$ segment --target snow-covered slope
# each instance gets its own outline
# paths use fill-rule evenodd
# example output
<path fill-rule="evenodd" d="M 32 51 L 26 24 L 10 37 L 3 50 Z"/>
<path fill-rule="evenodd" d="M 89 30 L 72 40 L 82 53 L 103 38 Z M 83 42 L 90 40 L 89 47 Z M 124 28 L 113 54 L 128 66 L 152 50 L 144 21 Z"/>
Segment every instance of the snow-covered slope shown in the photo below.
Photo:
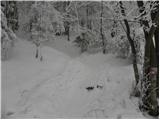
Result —
<path fill-rule="evenodd" d="M 41 62 L 35 59 L 35 46 L 26 41 L 19 40 L 16 45 L 14 49 L 14 53 L 12 59 L 2 62 L 2 117 L 9 118 L 145 118 L 138 109 L 136 103 L 138 102 L 132 100 L 129 98 L 133 79 L 133 73 L 131 65 L 127 64 L 125 60 L 118 59 L 111 55 L 104 55 L 100 53 L 91 55 L 87 54 L 82 54 L 78 56 L 71 56 L 79 53 L 75 48 L 76 53 L 71 51 L 71 54 L 69 49 L 75 50 L 71 45 L 70 42 L 65 44 L 66 48 L 56 48 L 55 46 L 49 47 L 46 46 L 42 48 L 42 53 L 45 59 Z M 68 50 L 66 53 L 66 49 Z"/>

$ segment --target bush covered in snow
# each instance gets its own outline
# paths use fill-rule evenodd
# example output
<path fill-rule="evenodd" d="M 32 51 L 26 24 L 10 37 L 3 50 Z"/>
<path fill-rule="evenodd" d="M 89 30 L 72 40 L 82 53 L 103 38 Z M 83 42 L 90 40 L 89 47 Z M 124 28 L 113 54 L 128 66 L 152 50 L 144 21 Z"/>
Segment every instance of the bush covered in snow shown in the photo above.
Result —
<path fill-rule="evenodd" d="M 107 42 L 107 47 L 106 45 L 108 52 L 116 54 L 116 56 L 121 58 L 125 58 L 129 57 L 131 52 L 130 51 L 130 46 L 128 41 L 126 37 L 127 36 L 122 34 L 117 36 L 109 39 L 111 39 L 111 40 Z"/>
<path fill-rule="evenodd" d="M 98 37 L 97 39 L 96 35 L 94 35 L 93 31 L 81 30 L 81 32 L 76 38 L 74 41 L 74 42 L 76 45 L 77 46 L 81 48 L 81 52 L 89 51 L 94 48 L 96 49 L 97 47 L 101 47 L 97 45 L 99 45 L 99 41 L 97 41 Z"/>

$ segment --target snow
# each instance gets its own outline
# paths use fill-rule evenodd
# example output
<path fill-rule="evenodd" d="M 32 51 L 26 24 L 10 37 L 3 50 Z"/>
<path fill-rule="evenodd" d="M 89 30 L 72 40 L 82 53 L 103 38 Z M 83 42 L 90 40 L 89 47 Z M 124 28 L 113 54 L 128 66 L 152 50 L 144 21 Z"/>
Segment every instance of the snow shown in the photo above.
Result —
<path fill-rule="evenodd" d="M 133 74 L 132 65 L 126 60 L 120 59 L 111 54 L 103 55 L 102 53 L 90 54 L 88 53 L 80 54 L 79 49 L 72 45 L 72 41 L 68 42 L 66 38 L 61 36 L 54 40 L 44 44 L 42 48 L 42 54 L 44 58 L 42 62 L 36 59 L 35 58 L 35 51 L 36 47 L 32 44 L 25 40 L 19 39 L 15 45 L 12 58 L 10 60 L 2 62 L 2 117 L 9 118 L 145 118 L 139 110 L 138 111 L 137 99 L 131 99 L 130 96 L 131 89 L 134 76 Z M 86 87 L 94 87 L 93 90 L 88 91 Z M 102 86 L 101 88 L 96 85 Z"/>

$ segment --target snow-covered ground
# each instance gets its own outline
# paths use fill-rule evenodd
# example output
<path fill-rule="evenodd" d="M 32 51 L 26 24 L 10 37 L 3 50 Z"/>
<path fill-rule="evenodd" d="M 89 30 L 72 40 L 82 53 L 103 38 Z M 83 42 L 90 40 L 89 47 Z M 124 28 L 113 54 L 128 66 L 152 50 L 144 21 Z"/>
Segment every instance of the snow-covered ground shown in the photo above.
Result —
<path fill-rule="evenodd" d="M 132 65 L 127 62 L 127 60 L 118 59 L 113 55 L 109 54 L 104 56 L 102 53 L 92 54 L 85 53 L 80 55 L 79 49 L 74 46 L 63 37 L 57 37 L 54 42 L 46 43 L 42 50 L 44 60 L 41 62 L 35 58 L 35 46 L 28 42 L 24 40 L 18 40 L 14 48 L 13 55 L 9 61 L 2 62 L 2 117 L 9 118 L 145 118 L 139 110 L 138 111 L 137 100 L 135 99 L 130 99 L 130 93 L 132 88 L 133 74 Z M 91 88 L 88 90 L 85 88 Z"/>

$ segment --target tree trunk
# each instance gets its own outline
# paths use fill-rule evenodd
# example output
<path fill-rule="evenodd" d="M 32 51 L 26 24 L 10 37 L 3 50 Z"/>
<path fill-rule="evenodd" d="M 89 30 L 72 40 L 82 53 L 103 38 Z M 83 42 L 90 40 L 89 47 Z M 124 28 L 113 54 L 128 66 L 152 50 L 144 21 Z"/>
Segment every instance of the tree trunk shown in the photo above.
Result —
<path fill-rule="evenodd" d="M 106 52 L 106 45 L 103 32 L 103 18 L 102 20 L 103 14 L 103 1 L 101 1 L 101 14 L 100 18 L 101 16 L 100 23 L 100 31 L 102 42 L 103 54 L 107 53 Z"/>
<path fill-rule="evenodd" d="M 70 24 L 68 20 L 66 21 L 65 22 L 65 33 L 67 36 L 67 40 L 70 41 Z M 69 15 L 67 14 L 68 19 L 69 17 Z"/>
<path fill-rule="evenodd" d="M 88 29 L 90 28 L 89 25 L 89 18 L 88 20 L 89 12 L 88 8 L 89 10 L 88 5 L 87 3 L 86 10 L 86 24 L 88 25 L 86 25 Z"/>
<path fill-rule="evenodd" d="M 36 53 L 35 58 L 38 58 L 39 54 L 39 50 L 37 46 L 36 47 Z"/>
<path fill-rule="evenodd" d="M 156 59 L 157 63 L 157 71 L 159 71 L 159 24 L 158 24 L 155 31 L 154 35 L 155 45 L 155 49 L 156 57 L 157 61 Z M 151 12 L 151 16 L 152 22 L 156 16 L 157 13 L 158 15 L 159 9 L 159 4 L 158 6 L 159 2 L 157 1 L 154 2 L 158 5 L 155 6 L 155 10 L 152 10 Z M 159 98 L 159 72 L 157 72 L 157 83 L 156 81 L 157 87 L 158 89 L 156 90 L 157 94 L 158 99 Z M 152 3 L 154 3 L 153 1 Z"/>
<path fill-rule="evenodd" d="M 145 49 L 144 62 L 143 69 L 144 69 L 142 85 L 142 91 L 141 95 L 142 99 L 142 105 L 140 105 L 140 109 L 141 108 L 144 110 L 148 111 L 149 114 L 155 116 L 156 116 L 159 114 L 158 109 L 157 96 L 156 91 L 157 87 L 156 82 L 157 84 L 157 62 L 156 49 L 156 45 L 154 45 L 154 43 L 153 36 L 155 39 L 155 44 L 157 44 L 158 38 L 155 37 L 155 32 L 157 28 L 156 27 L 152 25 L 151 28 L 149 26 L 149 22 L 146 20 L 141 19 L 140 21 L 143 26 L 144 24 L 143 32 L 144 30 L 145 42 Z M 147 13 L 144 12 L 145 8 L 143 4 L 143 1 L 137 1 L 137 4 L 139 8 L 139 12 L 142 13 L 141 17 Z M 154 19 L 152 15 L 151 14 L 152 19 L 152 23 L 158 23 L 158 19 L 159 17 L 157 12 L 155 15 L 154 13 Z M 150 29 L 148 32 L 149 27 Z"/>
<path fill-rule="evenodd" d="M 67 29 L 68 41 L 70 41 L 70 25 L 69 20 L 67 24 Z M 67 6 L 69 6 L 70 2 L 71 1 L 67 1 Z M 69 15 L 68 16 L 69 18 Z"/>
<path fill-rule="evenodd" d="M 134 42 L 130 35 L 130 29 L 127 19 L 124 19 L 124 23 L 126 27 L 126 32 L 128 40 L 130 44 L 133 57 L 133 64 L 134 74 L 136 83 L 136 87 L 139 81 L 139 75 L 137 63 L 137 60 L 136 53 L 137 55 L 136 50 L 134 43 Z M 123 16 L 126 16 L 125 13 L 122 1 L 118 2 L 120 3 L 121 12 Z M 139 94 L 138 90 L 135 95 L 136 96 L 140 96 L 137 94 Z"/>
<path fill-rule="evenodd" d="M 68 41 L 70 41 L 70 28 L 68 23 L 67 33 L 68 37 Z"/>
<path fill-rule="evenodd" d="M 90 11 L 91 6 L 90 8 L 88 4 L 87 3 L 86 10 L 86 27 L 91 30 L 92 29 L 91 24 L 91 20 L 89 16 L 90 16 L 91 10 Z"/>

